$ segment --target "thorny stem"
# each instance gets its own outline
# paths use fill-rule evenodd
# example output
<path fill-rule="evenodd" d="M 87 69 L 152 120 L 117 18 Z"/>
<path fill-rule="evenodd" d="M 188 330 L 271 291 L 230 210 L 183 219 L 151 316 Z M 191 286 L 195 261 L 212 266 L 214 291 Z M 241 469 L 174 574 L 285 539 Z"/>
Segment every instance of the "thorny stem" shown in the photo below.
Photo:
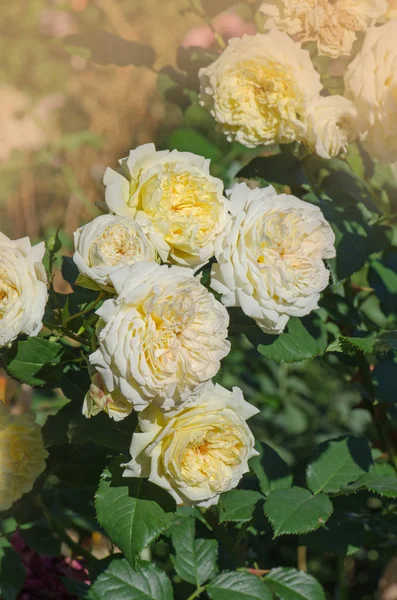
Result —
<path fill-rule="evenodd" d="M 378 432 L 379 438 L 390 458 L 393 467 L 397 474 L 397 450 L 391 436 L 392 429 L 390 419 L 376 403 L 376 396 L 371 374 L 370 367 L 364 355 L 360 351 L 356 351 L 356 357 L 362 384 L 365 389 L 365 393 L 362 396 L 363 403 L 371 415 L 374 424 Z M 350 280 L 346 280 L 344 284 L 345 298 L 349 304 L 354 305 L 354 296 L 352 286 Z"/>
<path fill-rule="evenodd" d="M 337 571 L 338 569 L 339 599 L 342 600 L 349 600 L 349 583 L 347 574 L 346 569 L 346 561 L 345 556 L 341 555 L 338 558 Z"/>
<path fill-rule="evenodd" d="M 307 547 L 305 546 L 299 546 L 297 552 L 297 557 L 298 569 L 301 571 L 307 572 Z"/>
<path fill-rule="evenodd" d="M 370 413 L 379 435 L 379 437 L 390 458 L 392 464 L 397 474 L 397 450 L 390 435 L 391 431 L 391 426 L 390 421 L 386 414 L 382 411 L 374 404 L 375 400 L 375 393 L 373 383 L 369 366 L 364 356 L 359 352 L 357 352 L 357 359 L 362 382 L 368 395 L 363 395 L 363 401 L 367 409 Z"/>
<path fill-rule="evenodd" d="M 68 330 L 67 328 L 57 324 L 53 324 L 45 322 L 43 322 L 43 325 L 50 330 L 54 332 L 62 333 L 63 337 L 67 337 L 79 343 L 84 346 L 90 346 L 90 344 L 87 340 L 80 336 Z"/>
<path fill-rule="evenodd" d="M 105 292 L 101 291 L 98 295 L 96 299 L 90 303 L 87 307 L 78 313 L 72 315 L 64 321 L 63 325 L 65 326 L 73 320 L 82 316 L 92 311 L 97 305 L 97 304 L 105 298 Z"/>

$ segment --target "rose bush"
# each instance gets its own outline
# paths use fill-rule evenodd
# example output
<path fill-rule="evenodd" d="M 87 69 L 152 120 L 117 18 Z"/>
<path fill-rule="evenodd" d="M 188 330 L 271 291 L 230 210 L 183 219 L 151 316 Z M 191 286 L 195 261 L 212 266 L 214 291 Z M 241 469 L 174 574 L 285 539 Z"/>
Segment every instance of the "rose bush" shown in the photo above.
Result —
<path fill-rule="evenodd" d="M 104 65 L 133 63 L 156 72 L 159 93 L 175 107 L 165 114 L 158 145 L 142 144 L 120 161 L 120 173 L 108 168 L 103 177 L 105 200 L 96 204 L 105 213 L 78 227 L 73 242 L 53 231 L 44 244 L 0 236 L 0 529 L 0 593 L 4 600 L 27 599 L 45 564 L 54 560 L 63 576 L 54 575 L 52 588 L 70 598 L 180 600 L 237 600 L 241 598 L 296 600 L 370 599 L 387 588 L 381 571 L 396 553 L 397 446 L 396 442 L 397 354 L 396 264 L 395 73 L 397 22 L 386 15 L 385 3 L 350 0 L 298 2 L 270 1 L 245 6 L 235 22 L 253 34 L 225 41 L 213 15 L 228 8 L 224 2 L 193 1 L 190 9 L 209 24 L 211 43 L 196 47 L 187 42 L 177 51 L 175 65 L 157 69 L 154 50 L 146 44 L 121 39 L 105 30 L 71 35 L 65 41 L 69 52 L 81 45 L 79 59 Z"/>
<path fill-rule="evenodd" d="M 319 53 L 334 58 L 351 53 L 353 44 L 357 37 L 357 33 L 365 31 L 386 15 L 388 8 L 387 0 L 337 0 L 333 3 L 326 0 L 266 0 L 261 5 L 259 10 L 265 30 L 275 26 L 279 31 L 284 31 L 299 41 L 316 41 Z"/>

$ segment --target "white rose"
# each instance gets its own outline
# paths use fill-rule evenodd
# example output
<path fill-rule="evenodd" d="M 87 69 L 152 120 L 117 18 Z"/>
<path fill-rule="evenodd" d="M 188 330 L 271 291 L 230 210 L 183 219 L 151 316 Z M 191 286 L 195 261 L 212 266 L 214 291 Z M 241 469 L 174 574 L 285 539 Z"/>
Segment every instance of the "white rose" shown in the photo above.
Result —
<path fill-rule="evenodd" d="M 45 461 L 48 455 L 44 447 L 40 427 L 34 422 L 34 418 L 29 415 L 12 415 L 0 400 L 0 511 L 8 510 L 14 502 L 20 499 L 23 495 L 31 490 L 36 479 L 45 470 Z"/>
<path fill-rule="evenodd" d="M 234 139 L 248 147 L 274 143 L 287 143 L 303 139 L 306 129 L 306 115 L 311 104 L 318 96 L 322 87 L 319 76 L 311 62 L 309 52 L 304 50 L 287 35 L 276 30 L 272 30 L 267 34 L 260 34 L 231 39 L 227 47 L 215 62 L 199 71 L 201 83 L 201 104 L 209 110 L 229 140 Z"/>
<path fill-rule="evenodd" d="M 110 215 L 103 215 L 96 218 L 85 226 L 78 229 L 74 234 L 75 253 L 73 259 L 79 270 L 81 275 L 93 281 L 101 288 L 112 291 L 109 276 L 119 267 L 141 261 L 155 261 L 157 256 L 153 244 L 138 223 L 128 218 Z"/>
<path fill-rule="evenodd" d="M 131 402 L 136 410 L 141 410 L 153 402 L 168 410 L 184 401 L 217 373 L 220 367 L 220 362 L 229 352 L 230 344 L 227 340 L 228 312 L 200 282 L 190 269 L 142 262 L 129 267 L 123 267 L 110 276 L 118 297 L 105 302 L 97 312 L 101 319 L 98 334 L 99 348 L 89 359 L 102 376 L 105 384 L 110 393 L 116 389 Z"/>
<path fill-rule="evenodd" d="M 387 0 L 265 0 L 259 8 L 259 19 L 264 30 L 275 27 L 279 30 L 287 33 L 295 39 L 301 42 L 316 41 L 319 54 L 326 55 L 334 58 L 344 55 L 349 55 L 358 32 L 365 31 L 387 12 L 388 8 Z"/>
<path fill-rule="evenodd" d="M 322 259 L 335 257 L 334 233 L 318 208 L 291 195 L 283 194 L 277 195 L 273 187 L 251 190 L 243 183 L 234 186 L 230 192 L 231 218 L 223 235 L 217 240 L 216 257 L 219 264 L 214 264 L 211 275 L 211 287 L 223 296 L 221 301 L 227 306 L 240 306 L 247 315 L 255 319 L 257 323 L 266 333 L 275 334 L 282 332 L 291 316 L 302 317 L 316 308 L 320 293 L 328 285 L 329 275 Z"/>
<path fill-rule="evenodd" d="M 45 251 L 44 242 L 32 247 L 29 238 L 24 238 L 17 240 L 11 240 L 0 232 L 0 347 L 12 342 L 21 332 L 30 336 L 36 336 L 42 328 L 42 323 L 47 297 L 47 280 L 45 270 L 42 262 Z"/>
<path fill-rule="evenodd" d="M 358 114 L 358 125 L 364 146 L 370 155 L 383 163 L 394 163 L 397 159 L 397 65 L 397 18 L 381 26 L 370 29 L 366 36 L 361 50 L 349 66 L 345 75 L 345 92 L 347 97 L 353 100 Z"/>
<path fill-rule="evenodd" d="M 208 261 L 214 254 L 214 240 L 223 229 L 227 213 L 222 181 L 210 175 L 210 160 L 188 152 L 167 151 L 156 151 L 154 144 L 146 144 L 131 151 L 128 158 L 120 161 L 129 179 L 111 169 L 106 170 L 104 180 L 106 187 L 105 199 L 110 211 L 116 214 L 133 218 L 145 228 L 148 227 L 155 230 L 151 237 L 162 260 L 176 263 L 182 266 L 197 267 Z"/>
<path fill-rule="evenodd" d="M 99 373 L 96 373 L 92 379 L 90 388 L 85 397 L 83 406 L 82 414 L 88 418 L 95 416 L 101 412 L 105 412 L 111 418 L 115 421 L 120 421 L 129 415 L 132 410 L 132 406 L 130 402 L 124 398 L 120 392 L 116 390 L 111 393 L 107 390 Z"/>
<path fill-rule="evenodd" d="M 246 423 L 247 419 L 259 412 L 255 407 L 245 401 L 241 390 L 234 387 L 232 393 L 219 385 L 208 382 L 199 397 L 191 404 L 170 415 L 164 414 L 156 407 L 151 407 L 139 414 L 140 432 L 133 435 L 130 451 L 132 459 L 124 472 L 124 476 L 141 477 L 148 477 L 150 481 L 167 490 L 179 504 L 209 506 L 218 503 L 220 494 L 236 487 L 244 473 L 248 471 L 248 460 L 257 454 L 254 448 L 255 441 L 251 432 Z"/>
<path fill-rule="evenodd" d="M 308 129 L 306 139 L 307 144 L 318 156 L 328 159 L 338 155 L 341 150 L 345 151 L 348 145 L 357 137 L 355 120 L 357 116 L 353 103 L 349 100 L 341 96 L 335 95 L 334 96 L 320 97 L 310 110 L 308 117 Z"/>

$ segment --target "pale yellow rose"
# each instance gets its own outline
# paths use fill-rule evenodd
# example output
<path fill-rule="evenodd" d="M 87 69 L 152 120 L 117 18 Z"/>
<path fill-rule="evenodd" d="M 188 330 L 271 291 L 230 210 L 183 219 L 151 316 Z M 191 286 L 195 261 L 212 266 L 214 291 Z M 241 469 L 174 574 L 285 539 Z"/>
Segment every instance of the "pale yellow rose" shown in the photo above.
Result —
<path fill-rule="evenodd" d="M 90 285 L 96 284 L 98 288 L 102 288 L 109 291 L 114 291 L 109 278 L 110 274 L 122 266 L 141 261 L 156 261 L 157 255 L 154 246 L 139 224 L 129 218 L 110 215 L 102 215 L 77 230 L 74 234 L 75 251 L 73 259 L 80 272 L 80 284 L 87 285 L 86 279 L 90 280 Z"/>
<path fill-rule="evenodd" d="M 19 499 L 27 492 L 31 490 L 36 479 L 45 470 L 45 461 L 48 455 L 44 448 L 40 427 L 36 424 L 31 416 L 11 414 L 1 401 L 0 404 L 0 512 L 9 509 L 14 502 Z"/>
<path fill-rule="evenodd" d="M 252 190 L 243 182 L 234 186 L 228 193 L 231 201 L 230 218 L 223 235 L 218 238 L 216 246 L 217 263 L 213 265 L 211 273 L 211 287 L 222 296 L 221 300 L 225 306 L 240 306 L 245 313 L 254 319 L 265 333 L 278 334 L 284 330 L 290 317 L 303 317 L 317 308 L 320 294 L 328 285 L 329 273 L 322 260 L 335 257 L 334 233 L 318 207 L 288 194 L 277 194 L 272 186 Z"/>
<path fill-rule="evenodd" d="M 259 21 L 263 29 L 267 30 L 273 27 L 288 34 L 300 42 L 316 41 L 319 54 L 326 55 L 334 58 L 351 53 L 353 44 L 357 37 L 357 33 L 365 31 L 385 15 L 388 9 L 387 0 L 265 0 L 259 10 Z"/>
<path fill-rule="evenodd" d="M 102 377 L 97 372 L 92 378 L 90 388 L 85 396 L 82 413 L 88 418 L 95 416 L 101 412 L 105 412 L 111 418 L 115 421 L 119 421 L 127 417 L 132 412 L 132 405 L 120 392 L 116 390 L 110 393 L 104 384 Z"/>
<path fill-rule="evenodd" d="M 227 47 L 215 62 L 199 71 L 201 86 L 200 96 L 201 104 L 209 110 L 229 140 L 234 139 L 248 147 L 274 143 L 287 143 L 303 139 L 306 132 L 306 116 L 311 105 L 317 98 L 321 89 L 320 77 L 313 67 L 308 51 L 304 50 L 286 34 L 273 29 L 269 34 L 260 34 L 231 39 Z"/>
<path fill-rule="evenodd" d="M 0 347 L 12 342 L 21 333 L 31 336 L 37 336 L 42 327 L 42 321 L 48 296 L 47 289 L 47 279 L 43 261 L 45 250 L 44 241 L 32 247 L 28 237 L 16 240 L 11 240 L 0 232 Z"/>
<path fill-rule="evenodd" d="M 182 266 L 197 267 L 208 261 L 214 254 L 214 241 L 223 228 L 227 212 L 222 181 L 210 175 L 210 160 L 188 152 L 168 151 L 156 151 L 154 144 L 145 144 L 130 152 L 129 157 L 121 161 L 126 177 L 109 168 L 105 171 L 104 181 L 106 188 L 105 200 L 110 211 L 118 215 L 133 218 L 147 231 L 163 262 L 172 262 Z"/>
<path fill-rule="evenodd" d="M 368 31 L 361 50 L 350 64 L 345 75 L 345 95 L 352 100 L 357 111 L 357 125 L 364 147 L 371 156 L 383 163 L 392 163 L 397 162 L 397 18 L 379 27 L 374 27 Z"/>
<path fill-rule="evenodd" d="M 216 375 L 220 367 L 220 361 L 230 352 L 230 344 L 227 339 L 229 319 L 228 312 L 200 282 L 191 269 L 145 262 L 141 262 L 122 268 L 109 276 L 117 294 L 115 298 L 106 301 L 97 312 L 100 318 L 97 334 L 99 347 L 90 357 L 90 362 L 102 376 L 107 389 L 111 393 L 117 390 L 139 411 L 154 403 L 166 411 L 182 404 L 194 393 L 198 393 L 204 383 Z"/>
<path fill-rule="evenodd" d="M 209 381 L 200 395 L 179 410 L 168 415 L 163 413 L 155 407 L 151 407 L 139 414 L 140 432 L 133 435 L 130 451 L 132 457 L 124 473 L 126 477 L 148 477 L 150 481 L 167 490 L 179 504 L 209 506 L 217 503 L 221 494 L 237 486 L 243 474 L 249 470 L 248 460 L 257 454 L 254 448 L 254 438 L 246 423 L 247 419 L 260 411 L 244 400 L 242 392 L 238 387 L 230 391 Z"/>
<path fill-rule="evenodd" d="M 337 156 L 341 151 L 345 151 L 348 145 L 356 139 L 357 135 L 357 127 L 356 122 L 357 114 L 352 102 L 342 96 L 334 95 L 335 96 L 320 97 L 314 104 L 308 115 L 308 128 L 305 142 L 310 148 L 314 152 L 319 156 L 327 159 Z"/>

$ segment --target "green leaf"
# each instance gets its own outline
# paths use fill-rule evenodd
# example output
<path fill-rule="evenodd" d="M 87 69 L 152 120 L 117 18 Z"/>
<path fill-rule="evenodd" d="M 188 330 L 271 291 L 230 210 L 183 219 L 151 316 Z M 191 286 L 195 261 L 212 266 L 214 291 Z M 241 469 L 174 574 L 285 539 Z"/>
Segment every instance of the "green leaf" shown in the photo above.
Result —
<path fill-rule="evenodd" d="M 348 484 L 354 482 L 364 473 L 368 472 L 372 462 L 371 451 L 367 439 L 363 437 L 346 436 L 324 442 L 315 450 L 313 458 L 307 469 L 307 482 L 310 489 L 316 494 L 320 492 L 334 493 L 339 491 Z"/>
<path fill-rule="evenodd" d="M 88 585 L 80 581 L 68 578 L 69 577 L 62 577 L 61 579 L 67 591 L 74 597 L 87 599 L 87 595 L 90 589 Z"/>
<path fill-rule="evenodd" d="M 351 355 L 358 351 L 367 354 L 378 354 L 385 353 L 391 350 L 397 350 L 397 331 L 393 330 L 387 330 L 365 337 L 353 337 L 339 336 L 334 342 L 328 346 L 327 351 L 342 352 Z"/>
<path fill-rule="evenodd" d="M 367 474 L 359 479 L 357 483 L 360 484 L 367 489 L 379 495 L 391 498 L 397 498 L 397 477 L 385 477 L 377 476 L 374 474 Z"/>
<path fill-rule="evenodd" d="M 134 412 L 126 418 L 118 422 L 110 419 L 108 415 L 104 413 L 100 413 L 94 417 L 88 419 L 80 413 L 70 420 L 68 428 L 68 438 L 71 443 L 82 443 L 90 441 L 105 447 L 116 450 L 122 453 L 128 453 L 131 442 L 132 435 L 136 428 L 137 418 Z"/>
<path fill-rule="evenodd" d="M 272 594 L 263 581 L 255 575 L 244 572 L 225 572 L 220 574 L 217 578 L 209 583 L 206 590 L 211 600 L 272 600 Z"/>
<path fill-rule="evenodd" d="M 192 128 L 186 127 L 174 130 L 168 138 L 167 143 L 168 146 L 182 152 L 193 152 L 211 160 L 215 162 L 221 159 L 223 155 L 222 151 L 217 146 L 209 140 L 200 132 Z"/>
<path fill-rule="evenodd" d="M 393 498 L 397 498 L 397 477 L 394 468 L 389 464 L 383 461 L 374 464 L 371 468 L 369 472 L 364 474 L 352 485 L 342 491 L 347 492 L 351 491 L 354 492 L 360 489 L 366 489 L 385 497 Z"/>
<path fill-rule="evenodd" d="M 304 572 L 291 568 L 275 568 L 266 576 L 265 580 L 280 600 L 325 600 L 324 590 L 320 584 L 316 579 Z"/>
<path fill-rule="evenodd" d="M 267 444 L 263 443 L 258 443 L 255 445 L 260 455 L 250 459 L 250 469 L 258 476 L 261 491 L 266 495 L 273 490 L 290 488 L 292 484 L 292 476 L 289 468 L 287 464 L 273 448 Z"/>
<path fill-rule="evenodd" d="M 381 357 L 372 374 L 372 376 L 376 393 L 376 399 L 381 403 L 395 405 L 397 402 L 397 363 L 387 357 Z"/>
<path fill-rule="evenodd" d="M 25 569 L 18 553 L 14 551 L 8 541 L 4 538 L 0 538 L 0 594 L 2 600 L 16 600 L 23 585 L 25 578 Z"/>
<path fill-rule="evenodd" d="M 359 177 L 352 172 L 347 163 L 339 159 L 326 160 L 312 156 L 303 160 L 306 174 L 316 192 L 311 191 L 304 199 L 312 202 L 320 207 L 326 219 L 333 227 L 336 237 L 336 258 L 328 261 L 328 265 L 332 273 L 334 283 L 338 283 L 359 270 L 365 263 L 371 253 L 383 251 L 390 246 L 392 239 L 392 229 L 387 226 L 376 224 L 379 214 L 371 188 Z"/>
<path fill-rule="evenodd" d="M 352 496 L 343 496 L 333 499 L 334 511 L 327 523 L 315 531 L 305 535 L 299 539 L 299 545 L 303 545 L 315 550 L 322 554 L 326 552 L 344 555 L 353 555 L 363 546 L 365 535 L 365 524 L 361 518 L 354 514 L 349 503 Z M 363 507 L 359 503 L 363 501 L 358 498 L 357 502 L 360 513 Z"/>
<path fill-rule="evenodd" d="M 49 456 L 47 460 L 47 466 L 52 475 L 56 476 L 67 486 L 83 486 L 91 485 L 95 488 L 109 460 L 109 450 L 90 442 L 82 444 L 67 444 L 54 445 L 49 448 Z"/>
<path fill-rule="evenodd" d="M 236 489 L 222 494 L 219 502 L 220 514 L 220 523 L 227 522 L 246 522 L 252 519 L 255 508 L 259 501 L 264 499 L 262 495 L 258 492 L 250 490 L 242 490 Z"/>
<path fill-rule="evenodd" d="M 63 279 L 73 286 L 79 276 L 79 271 L 77 267 L 72 258 L 67 256 L 62 256 L 62 264 L 61 271 Z"/>
<path fill-rule="evenodd" d="M 195 103 L 188 107 L 184 114 L 184 124 L 188 127 L 196 128 L 205 132 L 213 130 L 215 126 L 215 120 L 207 110 L 199 104 Z"/>
<path fill-rule="evenodd" d="M 293 317 L 288 322 L 286 330 L 281 334 L 277 336 L 263 334 L 260 344 L 258 346 L 258 351 L 267 358 L 269 358 L 279 363 L 290 363 L 297 362 L 319 356 L 325 352 L 327 344 L 327 337 L 324 325 L 320 318 L 314 315 L 311 315 L 302 319 Z"/>
<path fill-rule="evenodd" d="M 313 496 L 310 491 L 299 487 L 293 487 L 285 490 L 277 490 L 270 493 L 266 500 L 264 510 L 272 525 L 274 533 L 274 537 L 287 534 L 303 534 L 316 529 L 326 522 L 332 513 L 333 508 L 330 500 L 324 493 L 317 496 Z"/>
<path fill-rule="evenodd" d="M 120 66 L 126 66 L 130 65 L 151 67 L 156 59 L 156 54 L 153 48 L 149 45 L 134 41 L 124 39 L 107 31 L 100 30 L 74 34 L 67 35 L 61 38 L 61 40 L 66 48 L 71 48 L 72 54 L 74 48 L 81 48 L 89 51 L 89 59 L 96 63 L 103 65 L 114 64 Z"/>
<path fill-rule="evenodd" d="M 160 71 L 157 78 L 157 90 L 163 99 L 167 102 L 177 105 L 183 110 L 192 104 L 190 96 L 193 92 L 188 88 L 189 84 L 188 77 L 173 67 L 169 66 L 165 66 Z"/>
<path fill-rule="evenodd" d="M 141 561 L 133 569 L 126 559 L 120 560 L 113 560 L 107 570 L 101 575 L 98 578 L 92 587 L 93 598 L 99 600 L 173 600 L 173 593 L 171 583 L 165 573 L 154 564 Z"/>
<path fill-rule="evenodd" d="M 172 528 L 172 542 L 175 549 L 174 565 L 177 573 L 182 579 L 194 585 L 198 588 L 209 579 L 213 576 L 216 570 L 216 564 L 218 553 L 218 545 L 216 540 L 202 539 L 195 539 L 195 520 L 192 518 L 179 518 L 177 516 Z"/>
<path fill-rule="evenodd" d="M 112 471 L 106 470 L 103 475 L 95 499 L 95 505 L 99 522 L 107 532 L 113 541 L 123 552 L 129 562 L 134 563 L 141 552 L 170 526 L 174 516 L 170 511 L 175 508 L 170 497 L 167 493 L 144 479 L 132 479 L 122 478 L 120 470 L 113 466 Z M 166 510 L 159 504 L 162 499 Z"/>
<path fill-rule="evenodd" d="M 308 180 L 304 172 L 301 160 L 293 155 L 282 152 L 278 154 L 262 157 L 255 158 L 238 173 L 238 177 L 249 179 L 255 179 L 259 178 L 271 183 L 277 183 L 290 186 L 299 186 L 303 184 L 307 184 Z"/>
<path fill-rule="evenodd" d="M 38 337 L 36 338 L 29 338 L 24 341 L 18 341 L 8 350 L 3 353 L 2 357 L 6 370 L 11 376 L 20 381 L 33 386 L 41 386 L 57 379 L 62 372 L 61 366 L 59 366 L 65 351 L 61 345 Z"/>

